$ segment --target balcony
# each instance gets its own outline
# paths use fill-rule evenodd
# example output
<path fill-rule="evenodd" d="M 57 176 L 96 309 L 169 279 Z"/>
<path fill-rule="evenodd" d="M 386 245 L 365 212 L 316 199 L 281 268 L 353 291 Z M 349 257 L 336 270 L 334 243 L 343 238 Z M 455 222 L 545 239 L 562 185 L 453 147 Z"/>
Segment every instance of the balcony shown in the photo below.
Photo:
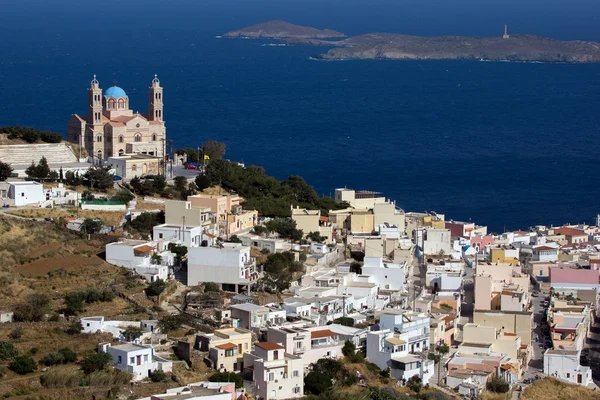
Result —
<path fill-rule="evenodd" d="M 302 346 L 303 347 L 294 347 L 293 352 L 293 354 L 302 354 L 306 352 L 306 347 Z"/>
<path fill-rule="evenodd" d="M 329 340 L 331 341 L 317 343 L 313 343 L 311 344 L 311 348 L 322 348 L 327 347 L 340 345 L 338 340 Z"/>

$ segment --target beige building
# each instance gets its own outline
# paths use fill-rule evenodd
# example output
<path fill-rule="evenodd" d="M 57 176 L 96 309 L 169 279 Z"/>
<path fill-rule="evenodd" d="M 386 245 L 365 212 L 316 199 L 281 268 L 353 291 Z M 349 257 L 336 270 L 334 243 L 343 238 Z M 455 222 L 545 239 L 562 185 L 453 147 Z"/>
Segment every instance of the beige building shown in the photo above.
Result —
<path fill-rule="evenodd" d="M 156 175 L 160 173 L 160 165 L 161 157 L 138 154 L 127 154 L 122 156 L 108 157 L 107 164 L 112 166 L 115 170 L 115 174 L 119 176 L 124 180 L 130 180 L 135 177 L 140 177 L 146 175 Z"/>
<path fill-rule="evenodd" d="M 329 210 L 329 221 L 341 229 L 346 229 L 355 234 L 369 234 L 376 231 L 378 225 L 398 226 L 400 235 L 406 234 L 406 224 L 404 211 L 397 209 L 395 203 L 391 202 L 381 198 L 369 208 L 349 208 L 341 210 Z"/>
<path fill-rule="evenodd" d="M 507 354 L 513 361 L 519 360 L 519 353 L 521 345 L 521 338 L 515 334 L 497 331 L 495 327 L 479 325 L 475 323 L 467 323 L 463 328 L 463 346 L 468 347 L 470 343 L 481 344 L 483 343 L 491 345 L 491 352 Z"/>
<path fill-rule="evenodd" d="M 219 227 L 219 236 L 235 234 L 252 228 L 258 223 L 258 212 L 253 210 L 244 210 L 241 204 L 245 199 L 235 194 L 221 195 L 197 194 L 198 195 L 188 196 L 187 200 L 193 208 L 208 208 L 215 213 Z"/>
<path fill-rule="evenodd" d="M 297 206 L 295 209 L 292 205 L 291 210 L 291 217 L 296 223 L 296 228 L 302 231 L 305 236 L 312 232 L 319 232 L 320 235 L 326 238 L 325 243 L 331 243 L 333 234 L 332 226 L 327 217 L 321 217 L 321 210 L 315 210 L 301 209 Z"/>
<path fill-rule="evenodd" d="M 252 340 L 252 333 L 247 330 L 239 328 L 216 329 L 213 334 L 201 334 L 196 337 L 196 347 L 202 351 L 209 352 L 208 356 L 212 363 L 215 369 L 226 371 L 241 371 L 243 368 L 243 354 L 251 352 Z"/>
<path fill-rule="evenodd" d="M 363 190 L 357 191 L 350 189 L 343 188 L 335 189 L 335 201 L 339 203 L 347 203 L 353 208 L 363 208 L 372 209 L 376 203 L 385 203 L 385 197 L 381 196 L 381 193 Z"/>
<path fill-rule="evenodd" d="M 499 331 L 501 330 L 505 332 L 513 333 L 520 337 L 522 344 L 529 344 L 532 338 L 533 324 L 533 313 L 529 311 L 521 312 L 508 311 L 482 310 L 475 310 L 473 314 L 473 320 L 475 324 L 487 327 L 492 327 Z"/>
<path fill-rule="evenodd" d="M 208 231 L 213 223 L 215 222 L 210 208 L 193 208 L 191 202 L 187 201 L 167 200 L 165 203 L 165 224 L 184 226 L 201 226 L 204 231 Z"/>
<path fill-rule="evenodd" d="M 161 157 L 165 156 L 166 127 L 163 118 L 163 90 L 156 76 L 152 81 L 149 91 L 149 105 L 148 114 L 144 115 L 132 111 L 129 106 L 129 99 L 124 90 L 116 86 L 110 87 L 103 92 L 95 75 L 88 90 L 88 113 L 84 116 L 74 114 L 70 117 L 67 127 L 67 140 L 84 148 L 95 163 L 101 163 L 110 157 L 121 156 L 125 154 L 141 154 Z"/>
<path fill-rule="evenodd" d="M 477 265 L 475 273 L 475 310 L 502 310 L 502 303 L 503 292 L 506 296 L 509 292 L 519 296 L 520 304 L 527 305 L 529 298 L 529 276 L 521 273 L 519 267 L 514 267 L 510 264 L 481 264 Z M 523 311 L 523 309 L 517 310 L 511 306 L 509 311 Z M 508 305 L 513 303 L 505 299 L 504 303 Z"/>
<path fill-rule="evenodd" d="M 239 210 L 233 212 L 227 216 L 227 226 L 225 234 L 228 235 L 235 234 L 239 232 L 250 230 L 252 228 L 257 224 L 258 220 L 258 212 L 254 210 L 242 210 L 240 205 Z"/>

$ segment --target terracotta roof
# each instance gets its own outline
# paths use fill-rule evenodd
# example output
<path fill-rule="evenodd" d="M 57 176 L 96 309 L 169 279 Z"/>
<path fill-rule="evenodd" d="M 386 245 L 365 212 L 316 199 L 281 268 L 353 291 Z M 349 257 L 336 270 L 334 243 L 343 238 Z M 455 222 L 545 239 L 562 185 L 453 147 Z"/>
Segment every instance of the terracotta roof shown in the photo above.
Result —
<path fill-rule="evenodd" d="M 213 238 L 213 239 L 217 237 L 217 236 L 210 233 L 204 233 L 204 235 L 210 237 L 208 238 Z"/>
<path fill-rule="evenodd" d="M 125 126 L 125 123 L 113 121 L 111 121 L 108 123 L 112 126 Z"/>
<path fill-rule="evenodd" d="M 500 367 L 500 368 L 505 371 L 511 370 L 509 369 L 511 368 L 510 364 L 505 364 Z"/>
<path fill-rule="evenodd" d="M 254 344 L 256 346 L 263 349 L 268 351 L 273 350 L 284 349 L 284 347 L 276 343 L 272 342 L 258 342 Z"/>
<path fill-rule="evenodd" d="M 329 222 L 329 218 L 326 216 L 320 216 L 319 219 L 319 221 L 324 222 Z"/>
<path fill-rule="evenodd" d="M 558 250 L 557 248 L 546 246 L 542 246 L 538 247 L 535 247 L 534 250 L 539 251 L 554 250 Z"/>
<path fill-rule="evenodd" d="M 445 322 L 452 322 L 455 318 L 452 316 L 449 315 L 442 318 Z"/>
<path fill-rule="evenodd" d="M 530 232 L 522 231 L 514 231 L 513 234 L 520 235 L 524 235 L 529 233 Z"/>
<path fill-rule="evenodd" d="M 161 121 L 149 121 L 149 124 L 152 125 L 163 125 L 163 122 Z"/>
<path fill-rule="evenodd" d="M 86 120 L 77 114 L 73 114 L 73 116 L 77 118 L 80 122 L 86 122 Z"/>
<path fill-rule="evenodd" d="M 528 345 L 526 344 L 521 344 L 520 347 L 522 349 L 527 349 L 528 347 Z"/>
<path fill-rule="evenodd" d="M 572 228 L 557 228 L 559 229 L 554 229 L 554 233 L 557 234 L 568 236 L 586 236 L 588 235 L 584 232 L 580 230 Z"/>
<path fill-rule="evenodd" d="M 314 339 L 326 337 L 331 337 L 335 336 L 335 333 L 328 329 L 323 330 L 313 331 L 311 333 L 311 338 Z"/>
<path fill-rule="evenodd" d="M 144 245 L 134 248 L 134 251 L 144 252 L 153 251 L 155 248 L 152 246 L 147 245 Z"/>
<path fill-rule="evenodd" d="M 219 345 L 216 346 L 217 348 L 225 350 L 234 349 L 238 347 L 234 344 L 230 342 L 229 342 L 227 343 L 226 343 Z"/>
<path fill-rule="evenodd" d="M 507 336 L 517 336 L 516 333 L 508 332 L 504 332 L 504 335 Z"/>

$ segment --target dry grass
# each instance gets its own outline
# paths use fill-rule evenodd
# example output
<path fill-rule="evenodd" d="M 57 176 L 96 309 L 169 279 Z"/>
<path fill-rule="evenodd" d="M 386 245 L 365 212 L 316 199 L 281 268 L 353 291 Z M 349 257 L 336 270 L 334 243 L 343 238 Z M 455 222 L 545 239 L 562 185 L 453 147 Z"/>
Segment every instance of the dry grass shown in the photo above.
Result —
<path fill-rule="evenodd" d="M 50 217 L 56 219 L 61 217 L 66 218 L 75 218 L 78 216 L 82 218 L 96 218 L 102 220 L 105 224 L 118 226 L 124 217 L 126 212 L 120 211 L 112 212 L 88 210 L 79 210 L 79 212 L 74 208 L 52 208 L 48 209 L 44 208 L 36 208 L 34 209 L 24 209 L 9 211 L 10 214 L 28 218 L 43 218 Z"/>
<path fill-rule="evenodd" d="M 582 400 L 596 400 L 600 399 L 600 392 L 596 391 L 580 386 L 581 385 L 570 384 L 548 377 L 536 381 L 527 387 L 523 392 L 520 399 L 527 400 L 536 400 L 540 399 L 549 400 L 569 400 L 573 399 Z"/>
<path fill-rule="evenodd" d="M 202 191 L 202 194 L 215 195 L 226 195 L 231 194 L 225 190 L 226 189 L 221 188 L 217 185 L 206 189 Z"/>
<path fill-rule="evenodd" d="M 480 397 L 479 396 L 480 400 L 503 400 L 510 399 L 510 392 L 508 393 L 495 393 L 488 391 L 484 391 Z"/>
<path fill-rule="evenodd" d="M 165 204 L 163 203 L 157 203 L 141 201 L 137 201 L 136 205 L 136 209 L 141 210 L 164 210 L 165 208 Z"/>

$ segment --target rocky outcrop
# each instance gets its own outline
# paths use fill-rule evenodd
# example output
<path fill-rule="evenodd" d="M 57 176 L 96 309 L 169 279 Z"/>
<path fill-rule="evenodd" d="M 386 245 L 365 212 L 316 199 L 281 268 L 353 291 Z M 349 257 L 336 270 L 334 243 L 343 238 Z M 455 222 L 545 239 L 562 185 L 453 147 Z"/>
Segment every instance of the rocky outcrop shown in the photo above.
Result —
<path fill-rule="evenodd" d="M 229 38 L 263 38 L 286 39 L 294 38 L 305 39 L 343 38 L 347 36 L 342 33 L 327 29 L 321 30 L 311 27 L 295 25 L 284 21 L 274 20 L 227 33 L 222 36 Z"/>

